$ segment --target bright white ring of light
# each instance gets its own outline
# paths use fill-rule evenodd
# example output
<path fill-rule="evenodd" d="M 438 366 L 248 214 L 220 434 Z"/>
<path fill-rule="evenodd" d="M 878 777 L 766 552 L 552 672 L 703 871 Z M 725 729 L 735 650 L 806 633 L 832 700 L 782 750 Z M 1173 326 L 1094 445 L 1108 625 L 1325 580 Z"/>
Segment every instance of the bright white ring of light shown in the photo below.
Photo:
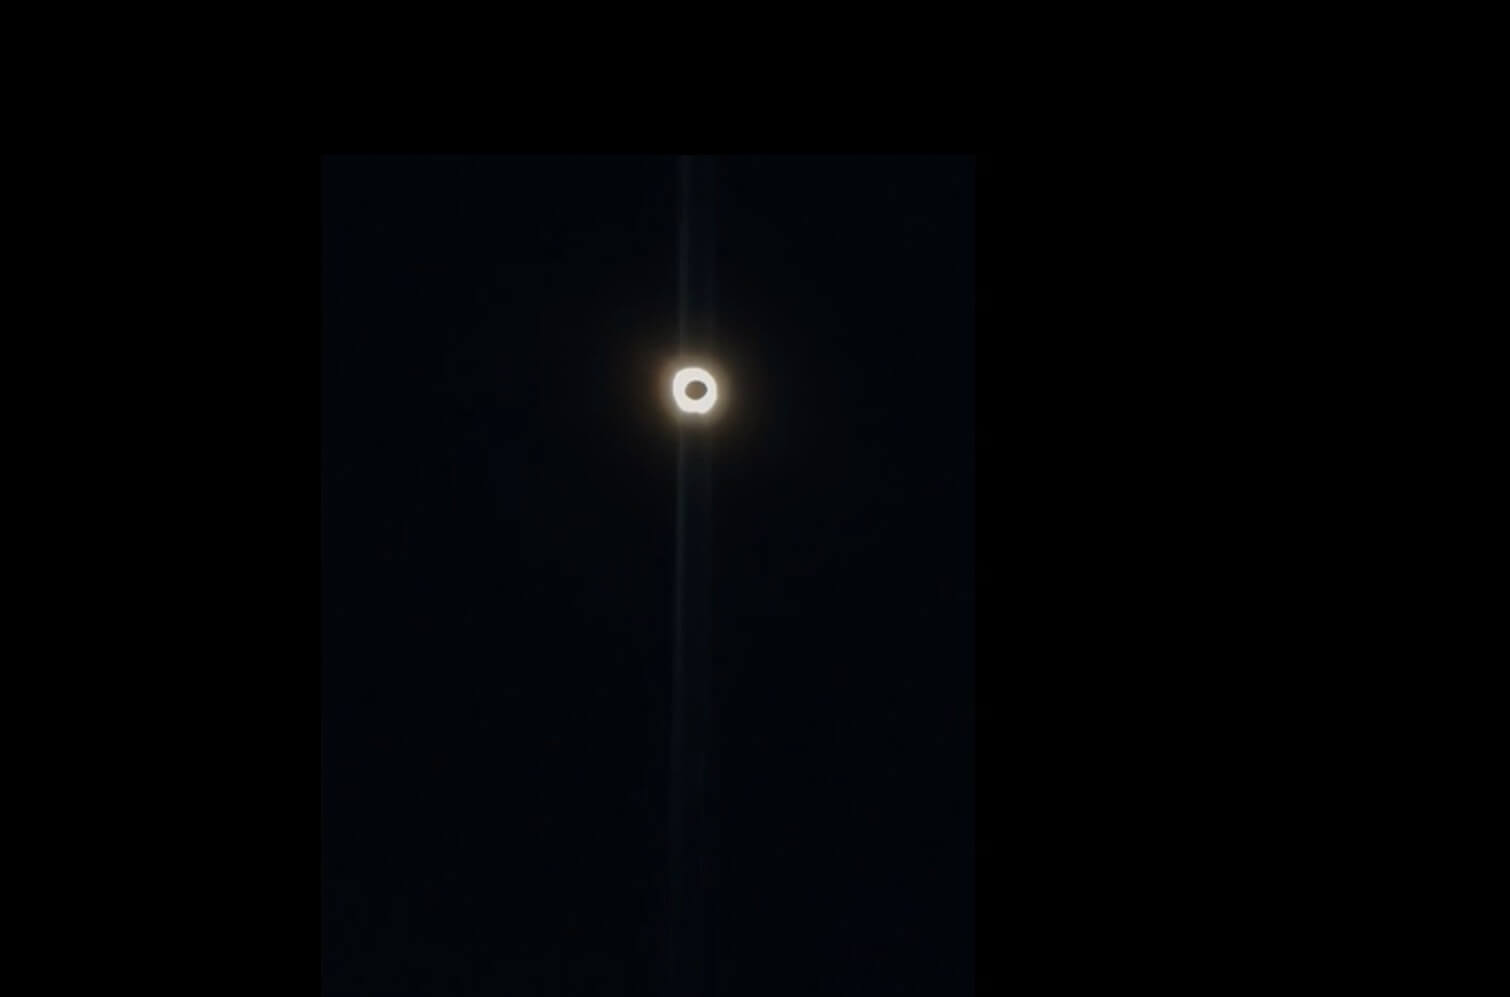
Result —
<path fill-rule="evenodd" d="M 709 372 L 701 368 L 690 367 L 681 369 L 674 375 L 672 389 L 675 402 L 682 411 L 701 415 L 711 410 L 716 402 L 718 394 L 716 382 Z M 707 389 L 702 397 L 694 399 L 687 396 L 686 390 L 690 384 L 701 381 Z"/>

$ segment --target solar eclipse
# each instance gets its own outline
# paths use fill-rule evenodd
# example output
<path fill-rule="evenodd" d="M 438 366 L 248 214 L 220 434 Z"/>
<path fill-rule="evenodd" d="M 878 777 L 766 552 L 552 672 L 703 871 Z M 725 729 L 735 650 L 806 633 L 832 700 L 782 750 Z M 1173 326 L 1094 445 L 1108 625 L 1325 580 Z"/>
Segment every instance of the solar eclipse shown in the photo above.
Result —
<path fill-rule="evenodd" d="M 672 381 L 672 394 L 677 407 L 684 412 L 700 415 L 710 412 L 716 404 L 718 399 L 717 383 L 712 374 L 700 367 L 685 367 L 676 372 Z"/>

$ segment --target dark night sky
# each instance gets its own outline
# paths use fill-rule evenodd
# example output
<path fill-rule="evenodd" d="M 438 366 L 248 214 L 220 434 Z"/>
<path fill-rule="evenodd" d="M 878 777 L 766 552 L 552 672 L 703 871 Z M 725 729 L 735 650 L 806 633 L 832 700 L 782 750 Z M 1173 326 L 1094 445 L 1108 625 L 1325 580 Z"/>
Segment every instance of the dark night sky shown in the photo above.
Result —
<path fill-rule="evenodd" d="M 674 157 L 336 157 L 322 166 L 322 945 L 325 994 L 651 994 L 665 803 L 675 532 L 675 439 L 658 375 L 676 350 L 676 166 Z M 973 960 L 974 388 L 974 173 L 969 157 L 726 157 L 717 164 L 717 356 L 727 373 L 729 410 L 717 429 L 713 491 L 712 654 L 720 698 L 720 967 L 725 995 L 968 994 Z"/>

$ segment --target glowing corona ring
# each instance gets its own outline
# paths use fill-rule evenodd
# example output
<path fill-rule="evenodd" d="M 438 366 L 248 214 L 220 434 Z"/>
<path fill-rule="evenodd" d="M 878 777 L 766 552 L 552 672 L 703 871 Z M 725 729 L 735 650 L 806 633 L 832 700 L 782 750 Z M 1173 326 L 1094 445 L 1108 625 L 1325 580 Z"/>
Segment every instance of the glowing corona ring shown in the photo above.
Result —
<path fill-rule="evenodd" d="M 684 412 L 696 414 L 705 414 L 713 408 L 718 398 L 717 384 L 712 375 L 706 370 L 696 367 L 688 367 L 677 371 L 672 381 L 672 393 L 677 406 Z M 695 399 L 688 396 L 687 390 L 690 385 L 697 382 L 702 383 L 707 391 L 700 397 Z"/>

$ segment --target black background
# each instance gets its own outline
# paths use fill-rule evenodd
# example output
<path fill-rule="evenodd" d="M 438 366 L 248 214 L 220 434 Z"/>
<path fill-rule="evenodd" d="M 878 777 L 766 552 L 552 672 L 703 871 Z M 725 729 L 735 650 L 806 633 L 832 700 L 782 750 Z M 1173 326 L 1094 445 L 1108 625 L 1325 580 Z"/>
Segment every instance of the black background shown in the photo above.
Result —
<path fill-rule="evenodd" d="M 676 353 L 676 173 L 674 157 L 324 156 L 321 167 L 321 969 L 325 994 L 649 994 L 662 938 L 658 910 L 667 786 L 675 519 L 675 432 L 659 378 Z M 721 157 L 717 167 L 717 352 L 729 384 L 715 442 L 712 655 L 719 689 L 719 962 L 724 994 L 967 994 L 974 958 L 974 162 L 966 156 Z"/>

